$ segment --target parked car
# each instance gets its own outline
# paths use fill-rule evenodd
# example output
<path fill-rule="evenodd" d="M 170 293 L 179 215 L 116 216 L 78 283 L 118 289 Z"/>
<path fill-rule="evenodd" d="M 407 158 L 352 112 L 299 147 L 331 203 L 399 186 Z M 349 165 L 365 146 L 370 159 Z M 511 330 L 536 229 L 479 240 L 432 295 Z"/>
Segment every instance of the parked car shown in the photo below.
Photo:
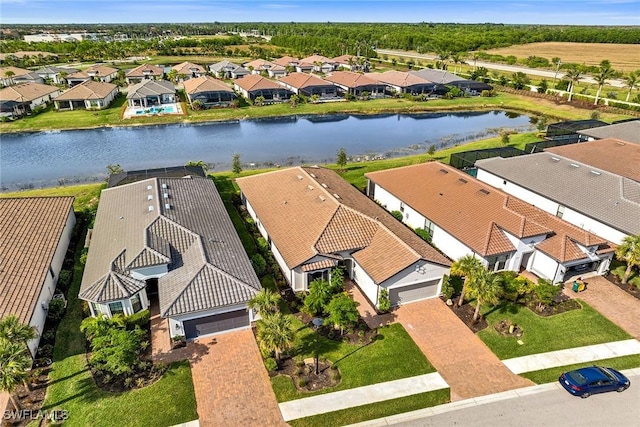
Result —
<path fill-rule="evenodd" d="M 596 366 L 591 366 L 567 372 L 560 375 L 559 380 L 560 384 L 569 392 L 574 395 L 586 398 L 593 394 L 613 391 L 622 392 L 629 388 L 630 382 L 628 378 L 618 371 L 612 368 Z"/>

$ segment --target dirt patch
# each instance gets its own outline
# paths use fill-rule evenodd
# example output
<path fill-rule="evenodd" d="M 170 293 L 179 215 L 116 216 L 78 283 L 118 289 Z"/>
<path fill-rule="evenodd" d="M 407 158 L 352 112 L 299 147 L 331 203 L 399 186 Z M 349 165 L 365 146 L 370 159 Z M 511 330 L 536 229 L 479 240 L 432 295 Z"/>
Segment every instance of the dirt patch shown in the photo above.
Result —
<path fill-rule="evenodd" d="M 640 289 L 627 283 L 628 284 L 622 284 L 621 280 L 616 276 L 611 273 L 604 277 L 610 282 L 615 285 L 622 290 L 633 296 L 638 299 L 640 299 Z"/>
<path fill-rule="evenodd" d="M 297 361 L 292 358 L 288 358 L 281 361 L 279 369 L 269 373 L 270 376 L 285 375 L 291 377 L 297 390 L 303 392 L 311 392 L 333 387 L 339 384 L 341 379 L 341 375 L 339 369 L 323 358 L 318 361 L 318 373 L 316 374 L 315 360 L 313 359 L 302 361 Z"/>

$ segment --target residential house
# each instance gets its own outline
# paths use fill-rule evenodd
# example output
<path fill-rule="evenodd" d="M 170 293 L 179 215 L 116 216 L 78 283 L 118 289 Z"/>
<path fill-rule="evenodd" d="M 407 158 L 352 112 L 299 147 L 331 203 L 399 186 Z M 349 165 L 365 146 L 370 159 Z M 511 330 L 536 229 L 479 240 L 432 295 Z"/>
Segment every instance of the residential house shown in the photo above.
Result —
<path fill-rule="evenodd" d="M 168 167 L 148 169 L 138 170 L 124 171 L 114 174 L 110 174 L 107 183 L 107 188 L 111 188 L 117 186 L 143 180 L 151 178 L 171 178 L 194 177 L 199 177 L 206 178 L 206 174 L 204 170 L 201 166 L 177 166 L 173 167 Z"/>
<path fill-rule="evenodd" d="M 18 51 L 16 52 L 8 53 L 4 53 L 0 54 L 0 61 L 4 61 L 10 57 L 18 60 L 22 60 L 30 58 L 35 58 L 39 60 L 54 60 L 58 59 L 58 55 L 54 53 L 39 51 Z"/>
<path fill-rule="evenodd" d="M 633 120 L 607 125 L 581 130 L 577 132 L 583 140 L 592 140 L 608 138 L 613 138 L 627 142 L 638 144 L 640 144 L 640 120 L 636 119 Z"/>
<path fill-rule="evenodd" d="M 176 72 L 177 79 L 182 81 L 186 81 L 193 78 L 197 78 L 206 75 L 206 71 L 204 67 L 199 65 L 186 61 L 172 67 L 171 69 Z"/>
<path fill-rule="evenodd" d="M 257 59 L 250 62 L 244 64 L 245 68 L 251 71 L 251 74 L 262 74 L 266 73 L 266 75 L 272 78 L 280 78 L 287 75 L 286 68 L 273 62 L 262 59 Z"/>
<path fill-rule="evenodd" d="M 302 64 L 313 64 L 312 70 L 313 72 L 324 73 L 328 73 L 332 71 L 336 68 L 333 60 L 321 55 L 313 55 L 301 59 L 300 62 Z"/>
<path fill-rule="evenodd" d="M 12 77 L 13 82 L 14 84 L 27 83 L 37 83 L 44 84 L 45 82 L 43 78 L 39 75 L 33 72 L 28 73 L 17 76 Z"/>
<path fill-rule="evenodd" d="M 134 84 L 139 83 L 145 80 L 162 80 L 164 76 L 164 69 L 160 67 L 154 65 L 148 64 L 143 64 L 139 66 L 130 70 L 126 73 L 125 78 L 127 84 Z"/>
<path fill-rule="evenodd" d="M 393 306 L 422 299 L 439 297 L 443 275 L 448 273 L 451 261 L 333 171 L 317 167 L 294 167 L 237 179 L 243 202 L 261 234 L 266 240 L 287 281 L 294 291 L 305 291 L 314 279 L 330 279 L 331 270 L 338 266 L 344 267 L 346 277 L 354 281 L 373 305 L 378 306 L 381 289 L 387 289 Z"/>
<path fill-rule="evenodd" d="M 92 316 L 103 315 L 110 317 L 117 314 L 131 315 L 157 303 L 160 316 L 167 319 L 171 336 L 184 336 L 190 340 L 205 335 L 248 327 L 255 318 L 253 311 L 247 310 L 247 302 L 262 288 L 213 182 L 207 178 L 186 177 L 182 178 L 152 178 L 102 190 L 80 289 L 79 297 L 88 302 Z"/>
<path fill-rule="evenodd" d="M 365 91 L 372 98 L 384 97 L 385 93 L 386 85 L 363 74 L 346 71 L 337 71 L 329 74 L 324 77 L 324 80 L 331 82 L 339 88 L 339 92 L 343 94 L 347 93 L 358 97 L 362 96 Z"/>
<path fill-rule="evenodd" d="M 369 72 L 370 63 L 362 57 L 361 58 L 351 55 L 344 55 L 333 58 L 331 61 L 334 65 L 335 69 L 354 71 Z"/>
<path fill-rule="evenodd" d="M 0 89 L 0 115 L 8 117 L 18 117 L 29 113 L 39 106 L 44 105 L 60 94 L 60 88 L 38 83 L 22 83 Z"/>
<path fill-rule="evenodd" d="M 46 81 L 50 81 L 55 84 L 63 84 L 65 80 L 66 76 L 77 72 L 80 70 L 73 68 L 51 66 L 46 66 L 33 72 L 42 77 Z"/>
<path fill-rule="evenodd" d="M 91 80 L 108 83 L 116 78 L 119 70 L 112 67 L 97 64 L 84 70 L 66 76 L 65 80 L 70 87 L 72 87 L 86 81 Z"/>
<path fill-rule="evenodd" d="M 295 66 L 294 68 L 295 72 L 302 73 L 310 73 L 314 71 L 315 65 L 311 63 L 303 62 L 298 62 Z"/>
<path fill-rule="evenodd" d="M 4 67 L 0 67 L 0 85 L 4 87 L 5 86 L 10 86 L 17 83 L 16 80 L 21 76 L 30 74 L 30 71 L 25 69 L 20 68 L 11 66 Z"/>
<path fill-rule="evenodd" d="M 452 167 L 438 162 L 431 162 L 410 166 L 365 174 L 368 180 L 367 193 L 388 210 L 401 212 L 405 223 L 413 228 L 421 228 L 428 232 L 434 245 L 451 258 L 456 260 L 468 255 L 475 257 L 490 271 L 508 270 L 517 272 L 524 269 L 554 283 L 592 272 L 603 274 L 608 270 L 615 249 L 615 245 L 519 199 L 494 188 Z"/>
<path fill-rule="evenodd" d="M 271 80 L 261 76 L 252 74 L 236 80 L 234 83 L 234 89 L 244 97 L 254 102 L 257 97 L 263 97 L 265 103 L 274 103 L 286 101 L 290 99 L 292 92 L 285 88 L 281 85 Z"/>
<path fill-rule="evenodd" d="M 163 80 L 150 80 L 146 79 L 129 87 L 127 95 L 128 105 L 131 107 L 147 107 L 160 105 L 168 103 L 172 103 L 176 102 L 176 91 L 173 83 Z"/>
<path fill-rule="evenodd" d="M 316 95 L 325 99 L 334 99 L 338 97 L 337 88 L 333 83 L 324 80 L 312 74 L 298 73 L 296 72 L 284 77 L 279 80 L 279 83 L 294 93 L 299 95 L 310 96 Z"/>
<path fill-rule="evenodd" d="M 65 110 L 88 109 L 97 110 L 107 108 L 119 93 L 119 89 L 117 85 L 110 83 L 88 80 L 69 89 L 54 99 L 54 103 L 57 110 Z"/>
<path fill-rule="evenodd" d="M 446 86 L 451 86 L 456 87 L 470 94 L 475 95 L 479 94 L 484 90 L 493 90 L 492 86 L 486 83 L 474 80 L 464 79 L 456 75 L 443 70 L 425 68 L 420 70 L 413 71 L 409 71 L 410 74 L 420 77 L 432 82 L 436 83 L 441 86 L 441 93 L 446 92 Z"/>
<path fill-rule="evenodd" d="M 75 217 L 73 209 L 73 197 L 31 197 L 27 198 L 0 198 L 0 258 L 2 266 L 0 270 L 0 318 L 10 315 L 16 315 L 21 323 L 31 325 L 36 330 L 36 339 L 27 342 L 31 355 L 35 357 L 40 337 L 43 332 L 49 304 L 53 297 L 75 224 Z"/>
<path fill-rule="evenodd" d="M 198 102 L 205 108 L 230 106 L 235 100 L 237 96 L 233 90 L 228 85 L 221 81 L 209 76 L 202 76 L 184 81 L 184 88 L 190 104 L 193 109 L 194 102 Z"/>
<path fill-rule="evenodd" d="M 383 83 L 387 85 L 387 91 L 391 93 L 419 95 L 420 94 L 438 95 L 443 93 L 442 85 L 440 85 L 410 73 L 391 70 L 381 73 L 366 73 L 365 75 L 368 77 Z"/>
<path fill-rule="evenodd" d="M 549 152 L 532 154 L 504 159 L 497 157 L 476 162 L 478 179 L 517 197 L 596 235 L 618 244 L 627 236 L 640 234 L 640 182 L 596 167 Z"/>
<path fill-rule="evenodd" d="M 213 73 L 215 77 L 222 79 L 234 79 L 241 78 L 251 73 L 250 71 L 243 67 L 225 60 L 209 66 L 209 70 Z"/>
<path fill-rule="evenodd" d="M 273 63 L 289 69 L 289 71 L 292 71 L 296 69 L 296 67 L 300 62 L 301 61 L 297 58 L 289 56 L 285 56 L 274 60 Z"/>

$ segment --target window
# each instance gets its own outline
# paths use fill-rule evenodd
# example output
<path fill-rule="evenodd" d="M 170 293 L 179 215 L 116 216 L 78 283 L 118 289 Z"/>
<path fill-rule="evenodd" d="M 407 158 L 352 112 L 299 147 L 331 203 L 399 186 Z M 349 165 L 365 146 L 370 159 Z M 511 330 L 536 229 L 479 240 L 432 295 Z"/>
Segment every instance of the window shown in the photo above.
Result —
<path fill-rule="evenodd" d="M 123 305 L 121 301 L 117 301 L 119 302 L 115 302 L 109 303 L 109 308 L 111 313 L 111 317 L 117 314 L 124 314 L 124 310 Z"/>
<path fill-rule="evenodd" d="M 55 275 L 53 270 L 51 266 L 49 266 L 49 272 L 51 275 L 52 279 L 55 279 Z"/>
<path fill-rule="evenodd" d="M 140 296 L 139 294 L 136 294 L 130 299 L 134 314 L 142 310 L 142 306 Z"/>
<path fill-rule="evenodd" d="M 403 212 L 404 212 L 405 207 L 404 203 L 401 202 L 400 205 L 400 211 Z"/>
<path fill-rule="evenodd" d="M 424 229 L 424 230 L 428 231 L 429 235 L 433 237 L 434 228 L 434 224 L 429 220 L 425 218 Z"/>
<path fill-rule="evenodd" d="M 98 304 L 94 303 L 96 302 L 91 302 L 91 306 L 93 311 L 93 314 L 96 316 L 98 316 L 101 312 L 99 308 Z"/>
<path fill-rule="evenodd" d="M 488 270 L 491 271 L 497 271 L 504 270 L 509 257 L 508 255 L 502 255 L 498 256 L 495 256 L 487 258 L 488 264 Z"/>
<path fill-rule="evenodd" d="M 565 207 L 561 205 L 559 205 L 557 209 L 556 217 L 563 218 L 564 213 L 565 209 Z"/>

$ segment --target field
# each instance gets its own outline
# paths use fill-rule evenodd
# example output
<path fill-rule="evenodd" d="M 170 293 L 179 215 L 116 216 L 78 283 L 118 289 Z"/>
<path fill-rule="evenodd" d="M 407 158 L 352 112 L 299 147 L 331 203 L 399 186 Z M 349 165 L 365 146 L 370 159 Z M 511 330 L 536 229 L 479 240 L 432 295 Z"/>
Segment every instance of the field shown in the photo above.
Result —
<path fill-rule="evenodd" d="M 518 58 L 526 58 L 529 56 L 537 56 L 546 58 L 550 61 L 555 57 L 560 57 L 563 63 L 577 63 L 589 65 L 598 65 L 601 61 L 606 59 L 610 61 L 614 70 L 625 72 L 640 70 L 640 50 L 638 45 L 630 44 L 602 44 L 580 43 L 556 42 L 544 42 L 542 43 L 534 43 L 522 45 L 514 45 L 509 47 L 489 50 L 486 53 L 493 54 L 497 54 L 505 56 L 512 55 Z"/>

